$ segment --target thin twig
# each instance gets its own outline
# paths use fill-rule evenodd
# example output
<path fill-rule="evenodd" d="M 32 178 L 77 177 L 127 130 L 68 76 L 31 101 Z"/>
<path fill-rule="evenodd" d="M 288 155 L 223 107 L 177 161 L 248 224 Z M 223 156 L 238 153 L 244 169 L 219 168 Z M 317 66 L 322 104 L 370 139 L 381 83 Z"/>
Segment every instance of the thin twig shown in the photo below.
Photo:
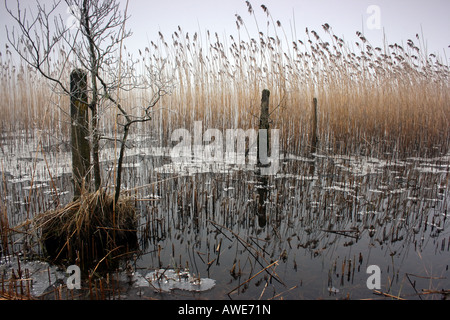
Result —
<path fill-rule="evenodd" d="M 94 269 L 91 274 L 92 275 L 94 274 L 98 267 L 110 254 L 116 250 L 120 249 L 122 247 L 120 246 L 118 247 L 117 247 L 112 250 L 107 254 L 99 261 Z"/>
<path fill-rule="evenodd" d="M 237 290 L 243 285 L 249 282 L 257 276 L 268 269 L 269 268 L 270 268 L 274 265 L 278 265 L 278 262 L 279 260 L 276 261 L 267 266 L 251 277 L 244 282 L 239 285 L 235 288 L 231 290 L 231 291 L 226 294 L 229 295 L 233 292 Z"/>
<path fill-rule="evenodd" d="M 360 231 L 356 230 L 333 230 L 321 229 L 321 231 L 330 233 L 334 233 L 335 234 L 344 236 L 349 237 L 356 239 L 358 239 L 360 238 L 356 235 L 351 235 L 346 233 L 357 233 Z"/>
<path fill-rule="evenodd" d="M 277 298 L 283 294 L 297 288 L 299 286 L 297 285 L 296 285 L 292 287 L 291 288 L 284 291 L 274 296 L 273 297 L 268 299 L 268 300 L 272 300 Z"/>
<path fill-rule="evenodd" d="M 381 295 L 387 297 L 393 298 L 399 300 L 404 300 L 406 299 L 399 297 L 401 296 L 396 296 L 386 293 L 376 290 L 373 290 L 373 293 L 379 295 Z"/>
<path fill-rule="evenodd" d="M 226 227 L 208 219 L 206 221 L 211 223 L 212 225 L 216 227 L 217 230 L 226 236 L 223 232 L 223 231 L 218 228 L 220 225 L 220 227 L 225 229 L 232 233 L 236 238 L 250 254 L 254 257 L 256 262 L 262 267 L 264 267 L 262 264 L 255 255 L 249 248 L 253 249 L 256 253 L 257 255 L 262 257 L 267 264 L 268 262 L 260 252 L 253 248 L 253 246 L 247 242 L 234 232 L 230 229 Z M 287 286 L 286 285 L 275 272 L 273 269 L 272 271 L 275 275 L 274 279 L 285 286 Z M 272 274 L 268 272 L 269 275 L 273 275 Z"/>

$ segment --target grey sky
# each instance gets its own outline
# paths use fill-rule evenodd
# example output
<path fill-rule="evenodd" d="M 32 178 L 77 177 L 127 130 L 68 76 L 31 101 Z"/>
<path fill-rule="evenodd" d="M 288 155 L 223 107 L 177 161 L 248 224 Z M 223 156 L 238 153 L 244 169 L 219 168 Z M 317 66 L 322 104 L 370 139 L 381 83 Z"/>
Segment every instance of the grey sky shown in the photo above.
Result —
<path fill-rule="evenodd" d="M 284 0 L 268 0 L 260 1 L 250 0 L 258 19 L 258 23 L 262 32 L 266 30 L 266 18 L 260 4 L 266 5 L 275 21 L 280 20 L 290 41 L 292 37 L 292 32 L 296 33 L 298 39 L 304 39 L 306 26 L 311 30 L 322 31 L 321 24 L 328 23 L 333 29 L 334 33 L 349 42 L 356 41 L 355 31 L 363 31 L 367 39 L 375 46 L 381 46 L 384 32 L 388 43 L 406 43 L 409 38 L 416 42 L 415 35 L 423 33 L 427 45 L 428 53 L 437 53 L 444 59 L 444 54 L 450 59 L 450 0 Z M 248 13 L 245 0 L 169 0 L 163 1 L 129 0 L 129 14 L 131 18 L 126 26 L 133 31 L 133 35 L 126 43 L 129 51 L 146 48 L 148 41 L 157 41 L 159 30 L 168 38 L 180 25 L 185 32 L 216 32 L 220 35 L 236 33 L 235 14 L 239 14 L 243 18 L 253 37 L 257 37 L 254 19 Z M 1 33 L 0 43 L 2 52 L 6 41 L 4 24 L 11 25 L 11 20 L 6 12 L 3 0 L 0 5 Z M 380 25 L 370 29 L 367 24 L 374 16 L 366 11 L 370 5 L 375 5 L 379 10 Z M 35 1 L 27 0 L 20 0 L 22 6 L 32 6 Z M 11 7 L 15 4 L 15 0 L 7 0 Z M 46 4 L 51 0 L 41 0 Z M 66 14 L 64 9 L 61 14 Z M 127 2 L 122 0 L 123 5 Z"/>

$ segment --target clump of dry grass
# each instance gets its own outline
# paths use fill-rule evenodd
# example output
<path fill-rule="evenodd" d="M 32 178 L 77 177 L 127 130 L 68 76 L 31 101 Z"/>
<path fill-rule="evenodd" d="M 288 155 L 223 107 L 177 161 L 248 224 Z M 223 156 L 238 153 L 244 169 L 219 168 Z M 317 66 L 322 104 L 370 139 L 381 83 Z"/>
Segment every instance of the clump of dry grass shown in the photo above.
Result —
<path fill-rule="evenodd" d="M 35 224 L 42 234 L 41 240 L 51 262 L 63 262 L 79 265 L 82 270 L 96 269 L 100 270 L 112 266 L 115 258 L 128 253 L 138 248 L 136 210 L 133 198 L 120 198 L 118 203 L 114 204 L 114 196 L 103 191 L 92 193 L 83 192 L 79 198 L 64 207 L 41 214 L 35 218 Z"/>

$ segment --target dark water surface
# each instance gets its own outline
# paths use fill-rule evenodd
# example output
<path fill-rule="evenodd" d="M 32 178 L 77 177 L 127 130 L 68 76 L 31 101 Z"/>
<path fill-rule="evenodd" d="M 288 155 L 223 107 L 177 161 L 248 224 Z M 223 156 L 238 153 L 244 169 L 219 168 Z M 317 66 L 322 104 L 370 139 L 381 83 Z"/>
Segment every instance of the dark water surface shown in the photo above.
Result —
<path fill-rule="evenodd" d="M 414 158 L 384 160 L 360 156 L 318 155 L 312 159 L 283 154 L 278 175 L 260 177 L 252 167 L 240 168 L 227 164 L 208 165 L 200 161 L 193 161 L 182 166 L 174 165 L 164 149 L 137 147 L 129 151 L 123 179 L 130 195 L 136 196 L 140 217 L 140 245 L 142 252 L 129 262 L 133 274 L 128 277 L 118 272 L 121 291 L 111 298 L 132 299 L 322 299 L 383 299 L 367 287 L 368 267 L 374 264 L 380 268 L 380 292 L 408 299 L 440 299 L 446 296 L 435 292 L 450 289 L 450 234 L 449 189 L 450 155 L 430 159 Z M 3 153 L 0 194 L 8 213 L 10 227 L 14 226 L 55 205 L 56 200 L 65 203 L 70 200 L 70 157 L 66 151 L 59 149 L 42 153 L 23 145 L 20 152 Z M 147 280 L 150 274 L 159 269 L 188 270 L 193 279 L 203 277 L 205 286 L 187 285 L 178 287 L 174 284 L 159 287 Z M 16 235 L 8 251 L 23 252 L 27 237 Z M 106 180 L 110 176 L 113 150 L 105 148 L 103 156 Z M 9 268 L 3 264 L 3 274 Z"/>

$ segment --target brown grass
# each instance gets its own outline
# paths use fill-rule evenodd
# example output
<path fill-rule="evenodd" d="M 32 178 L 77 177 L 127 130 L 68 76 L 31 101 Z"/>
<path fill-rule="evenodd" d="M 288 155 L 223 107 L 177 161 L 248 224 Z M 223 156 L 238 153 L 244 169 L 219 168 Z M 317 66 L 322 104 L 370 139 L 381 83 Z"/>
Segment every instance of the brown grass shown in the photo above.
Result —
<path fill-rule="evenodd" d="M 130 198 L 121 198 L 117 204 L 113 204 L 114 196 L 103 191 L 98 191 L 94 193 L 82 193 L 81 197 L 64 207 L 38 215 L 35 219 L 35 228 L 43 233 L 41 239 L 51 262 L 64 262 L 72 264 L 77 264 L 84 270 L 100 270 L 112 263 L 115 257 L 129 253 L 137 248 L 137 224 L 134 200 Z"/>
<path fill-rule="evenodd" d="M 275 23 L 265 7 L 270 27 L 256 34 L 245 34 L 245 21 L 238 16 L 238 36 L 219 37 L 218 33 L 187 33 L 180 27 L 171 35 L 171 43 L 161 34 L 137 55 L 124 50 L 123 56 L 138 61 L 132 72 L 143 75 L 149 67 L 160 68 L 164 78 L 172 78 L 175 87 L 171 95 L 164 97 L 154 114 L 153 123 L 133 128 L 144 134 L 155 133 L 166 146 L 174 129 L 181 127 L 191 129 L 194 121 L 203 121 L 204 128 L 256 128 L 261 91 L 268 88 L 271 92 L 272 127 L 281 129 L 281 142 L 285 151 L 297 154 L 305 153 L 309 150 L 311 127 L 311 104 L 314 97 L 318 98 L 318 134 L 320 142 L 318 152 L 359 153 L 375 156 L 406 155 L 429 155 L 447 153 L 449 144 L 449 122 L 448 115 L 450 110 L 449 69 L 436 54 L 427 54 L 422 46 L 426 39 L 408 39 L 407 45 L 386 44 L 381 48 L 375 47 L 358 31 L 356 42 L 348 43 L 334 34 L 331 27 L 325 23 L 322 33 L 307 29 L 303 39 L 289 40 L 281 22 Z M 5 130 L 44 128 L 68 138 L 67 98 L 53 92 L 35 72 L 21 65 L 16 66 L 12 61 L 11 54 L 2 55 L 0 94 L 3 98 L 0 107 Z M 129 109 L 143 105 L 150 100 L 152 92 L 137 89 L 120 93 L 123 106 Z M 106 104 L 101 108 L 104 131 L 113 131 L 116 112 Z M 60 63 L 67 58 L 62 50 L 54 61 L 53 69 L 65 79 L 70 71 L 67 64 Z"/>

